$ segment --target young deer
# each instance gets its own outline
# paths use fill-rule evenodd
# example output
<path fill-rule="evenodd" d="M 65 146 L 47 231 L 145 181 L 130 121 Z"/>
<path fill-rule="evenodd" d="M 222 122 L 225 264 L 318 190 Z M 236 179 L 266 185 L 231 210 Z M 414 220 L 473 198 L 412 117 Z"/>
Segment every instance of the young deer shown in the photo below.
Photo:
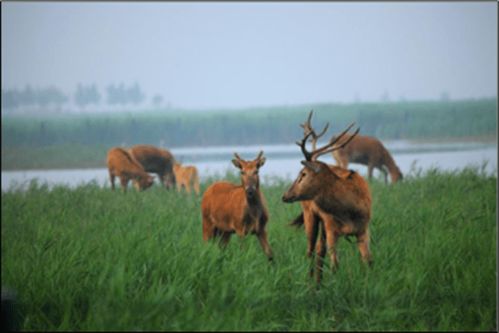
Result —
<path fill-rule="evenodd" d="M 369 247 L 369 224 L 371 213 L 371 198 L 368 184 L 358 173 L 329 165 L 317 160 L 319 156 L 329 153 L 345 145 L 358 133 L 358 129 L 350 139 L 345 141 L 340 146 L 335 146 L 336 142 L 348 132 L 352 124 L 334 140 L 321 148 L 308 152 L 305 146 L 307 140 L 311 133 L 306 134 L 301 142 L 296 142 L 301 148 L 305 160 L 301 162 L 304 166 L 297 178 L 288 190 L 284 193 L 282 200 L 287 203 L 301 201 L 303 210 L 303 221 L 308 241 L 307 250 L 308 257 L 312 258 L 312 264 L 310 275 L 314 275 L 313 259 L 314 261 L 314 247 L 318 256 L 315 268 L 316 282 L 321 283 L 323 260 L 326 253 L 326 244 L 330 253 L 331 267 L 335 270 L 339 266 L 335 247 L 339 236 L 356 236 L 359 250 L 363 261 L 371 265 L 372 259 Z"/>
<path fill-rule="evenodd" d="M 184 166 L 177 162 L 174 162 L 173 169 L 176 181 L 177 191 L 180 192 L 183 186 L 188 194 L 192 193 L 191 192 L 191 183 L 196 194 L 199 195 L 200 191 L 200 187 L 198 174 L 196 166 Z"/>
<path fill-rule="evenodd" d="M 144 190 L 150 187 L 153 183 L 153 177 L 143 170 L 145 169 L 125 150 L 118 147 L 114 147 L 109 150 L 107 156 L 107 163 L 112 190 L 115 190 L 115 178 L 117 175 L 120 179 L 121 185 L 123 192 L 126 192 L 129 180 L 133 180 L 132 181 L 137 190 Z"/>
<path fill-rule="evenodd" d="M 273 255 L 267 239 L 267 235 L 265 227 L 268 220 L 268 212 L 265 199 L 263 193 L 260 191 L 258 171 L 265 162 L 262 150 L 254 161 L 243 161 L 236 152 L 232 163 L 241 170 L 241 185 L 237 185 L 224 181 L 220 181 L 213 184 L 204 192 L 201 205 L 202 211 L 203 237 L 205 241 L 215 237 L 221 237 L 220 242 L 221 246 L 226 246 L 228 243 L 232 234 L 235 233 L 242 238 L 248 234 L 255 234 L 259 241 L 268 259 L 272 261 Z"/>

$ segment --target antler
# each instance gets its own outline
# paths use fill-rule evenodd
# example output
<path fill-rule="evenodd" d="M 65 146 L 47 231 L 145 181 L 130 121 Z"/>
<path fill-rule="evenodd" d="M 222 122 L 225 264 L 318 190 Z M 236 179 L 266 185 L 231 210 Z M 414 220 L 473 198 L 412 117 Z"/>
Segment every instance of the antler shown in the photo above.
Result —
<path fill-rule="evenodd" d="M 307 161 L 311 161 L 312 155 L 312 153 L 308 152 L 306 149 L 305 145 L 308 138 L 312 133 L 311 132 L 307 133 L 301 141 L 302 142 L 297 141 L 296 143 L 301 149 L 304 156 Z"/>
<path fill-rule="evenodd" d="M 234 153 L 234 157 L 235 155 L 236 159 L 241 160 L 243 159 L 236 153 Z"/>
<path fill-rule="evenodd" d="M 260 151 L 258 155 L 255 159 L 256 160 L 260 160 L 264 152 L 262 151 Z M 234 153 L 234 157 L 235 155 L 236 159 L 245 161 L 236 153 Z"/>
<path fill-rule="evenodd" d="M 313 114 L 313 110 L 311 110 L 308 117 L 306 122 L 302 124 L 299 125 L 303 128 L 304 128 L 304 135 L 311 133 L 312 137 L 311 141 L 313 149 L 315 149 L 317 141 L 320 137 L 324 135 L 327 130 L 329 126 L 329 121 L 324 128 L 320 133 L 321 134 L 316 134 L 315 130 L 312 127 L 311 123 L 311 119 Z"/>
<path fill-rule="evenodd" d="M 255 159 L 256 160 L 260 160 L 263 154 L 263 151 L 260 151 L 258 155 Z"/>
<path fill-rule="evenodd" d="M 351 141 L 358 133 L 360 129 L 359 128 L 346 140 L 341 144 L 337 146 L 334 146 L 353 126 L 356 123 L 351 123 L 343 132 L 334 139 L 332 139 L 329 143 L 322 147 L 318 149 L 314 148 L 312 152 L 307 151 L 305 146 L 308 138 L 313 133 L 311 132 L 304 136 L 301 142 L 296 142 L 296 144 L 300 146 L 304 156 L 307 161 L 315 161 L 320 156 L 331 152 L 339 149 L 343 147 Z"/>

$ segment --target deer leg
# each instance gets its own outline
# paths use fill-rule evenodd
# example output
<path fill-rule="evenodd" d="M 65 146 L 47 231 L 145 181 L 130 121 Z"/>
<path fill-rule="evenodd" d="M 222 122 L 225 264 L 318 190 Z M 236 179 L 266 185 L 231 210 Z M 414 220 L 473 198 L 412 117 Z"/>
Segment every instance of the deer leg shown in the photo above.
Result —
<path fill-rule="evenodd" d="M 202 221 L 203 229 L 203 240 L 206 241 L 207 241 L 215 236 L 215 229 L 213 226 L 213 225 L 209 219 L 210 218 L 203 215 Z"/>
<path fill-rule="evenodd" d="M 197 195 L 199 195 L 200 191 L 200 188 L 199 179 L 196 177 L 194 181 L 194 189 Z"/>
<path fill-rule="evenodd" d="M 368 164 L 368 179 L 371 180 L 372 180 L 373 172 L 373 166 L 372 164 Z"/>
<path fill-rule="evenodd" d="M 115 188 L 115 176 L 110 170 L 109 172 L 111 187 L 111 188 L 114 192 Z"/>
<path fill-rule="evenodd" d="M 326 252 L 326 236 L 324 228 L 324 226 L 322 226 L 316 247 L 317 256 L 316 267 L 316 280 L 319 285 L 321 281 L 323 270 L 324 259 Z"/>
<path fill-rule="evenodd" d="M 264 230 L 257 234 L 257 237 L 264 252 L 268 258 L 269 262 L 273 260 L 273 254 L 270 246 L 267 239 L 267 235 L 265 230 Z"/>
<path fill-rule="evenodd" d="M 311 258 L 310 277 L 313 277 L 314 271 L 314 252 L 317 239 L 318 231 L 318 223 L 317 219 L 311 211 L 307 209 L 303 211 L 304 224 L 305 230 L 307 237 L 307 258 Z"/>
<path fill-rule="evenodd" d="M 168 184 L 168 188 L 175 188 L 176 184 L 177 181 L 174 173 L 172 169 L 168 170 L 170 171 L 167 171 L 166 177 Z"/>
<path fill-rule="evenodd" d="M 221 235 L 220 243 L 219 243 L 222 248 L 226 248 L 230 240 L 231 234 L 230 232 L 222 232 Z"/>
<path fill-rule="evenodd" d="M 331 270 L 336 271 L 339 265 L 337 256 L 336 247 L 336 243 L 338 239 L 339 235 L 334 229 L 333 224 L 334 226 L 334 221 L 332 217 L 328 216 L 323 217 L 324 224 L 323 226 L 325 230 L 327 245 L 328 250 L 330 254 L 331 266 Z"/>
<path fill-rule="evenodd" d="M 371 254 L 369 247 L 370 238 L 369 235 L 369 230 L 367 230 L 356 236 L 358 237 L 357 238 L 358 248 L 361 255 L 362 261 L 371 267 L 373 263 L 372 257 Z"/>
<path fill-rule="evenodd" d="M 387 171 L 384 166 L 381 166 L 380 169 L 384 175 L 384 180 L 386 185 L 388 183 L 388 179 L 387 178 L 388 174 Z"/>
<path fill-rule="evenodd" d="M 161 184 L 167 188 L 167 184 L 165 183 L 165 179 L 164 174 L 160 173 L 157 174 Z"/>
<path fill-rule="evenodd" d="M 122 189 L 123 192 L 127 192 L 127 188 L 129 180 L 126 176 L 121 176 L 120 179 L 120 181 Z"/>

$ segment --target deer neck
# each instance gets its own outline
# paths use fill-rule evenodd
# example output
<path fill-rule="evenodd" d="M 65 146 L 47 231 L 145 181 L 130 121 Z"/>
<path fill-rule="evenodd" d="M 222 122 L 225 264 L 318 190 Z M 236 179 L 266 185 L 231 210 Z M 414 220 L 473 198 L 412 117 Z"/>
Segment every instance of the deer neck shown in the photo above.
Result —
<path fill-rule="evenodd" d="M 393 181 L 396 177 L 399 172 L 398 168 L 395 163 L 391 156 L 389 154 L 385 154 L 385 163 L 384 163 L 388 170 Z"/>
<path fill-rule="evenodd" d="M 323 176 L 325 176 L 321 181 L 321 186 L 320 190 L 313 200 L 318 207 L 326 211 L 331 210 L 332 206 L 341 200 L 341 196 L 342 190 L 344 186 L 341 179 L 333 173 L 328 174 Z"/>
<path fill-rule="evenodd" d="M 259 207 L 261 204 L 260 190 L 258 186 L 255 194 L 251 197 L 250 197 L 245 193 L 246 200 L 249 207 Z M 243 189 L 244 191 L 244 188 Z"/>

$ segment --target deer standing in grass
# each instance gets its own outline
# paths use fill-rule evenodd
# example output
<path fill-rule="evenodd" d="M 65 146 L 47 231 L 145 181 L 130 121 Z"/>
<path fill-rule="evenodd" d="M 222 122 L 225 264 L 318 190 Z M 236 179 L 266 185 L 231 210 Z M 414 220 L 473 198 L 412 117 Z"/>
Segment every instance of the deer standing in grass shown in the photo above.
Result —
<path fill-rule="evenodd" d="M 121 185 L 123 192 L 126 192 L 129 180 L 131 179 L 136 189 L 140 191 L 149 188 L 153 183 L 153 177 L 149 175 L 139 163 L 125 150 L 118 147 L 109 149 L 107 156 L 107 163 L 110 179 L 112 190 L 115 191 L 115 178 L 117 175 L 120 179 Z"/>
<path fill-rule="evenodd" d="M 199 195 L 200 191 L 199 179 L 197 170 L 195 166 L 184 166 L 177 162 L 175 162 L 173 168 L 174 173 L 176 181 L 177 191 L 180 192 L 182 187 L 184 187 L 187 193 L 191 194 L 191 183 L 196 194 Z"/>
<path fill-rule="evenodd" d="M 340 149 L 333 151 L 332 154 L 337 163 L 340 167 L 347 168 L 349 163 L 359 163 L 367 166 L 368 170 L 368 177 L 371 181 L 374 167 L 378 169 L 384 174 L 385 183 L 388 183 L 387 175 L 390 174 L 392 184 L 403 179 L 403 175 L 398 167 L 395 163 L 391 155 L 384 146 L 381 141 L 373 137 L 356 135 L 348 145 Z M 345 135 L 343 139 L 348 140 L 350 139 L 350 135 Z"/>
<path fill-rule="evenodd" d="M 301 201 L 303 210 L 303 221 L 307 238 L 307 256 L 312 258 L 312 265 L 309 276 L 314 276 L 314 248 L 317 255 L 317 259 L 315 267 L 315 275 L 317 283 L 321 283 L 323 262 L 326 253 L 326 247 L 329 251 L 332 270 L 336 270 L 338 266 L 338 260 L 336 250 L 336 244 L 340 236 L 348 236 L 352 235 L 356 237 L 359 250 L 363 261 L 368 264 L 372 264 L 372 258 L 369 246 L 369 225 L 371 214 L 371 196 L 367 182 L 356 172 L 332 166 L 317 160 L 319 156 L 332 152 L 347 144 L 358 133 L 358 129 L 349 140 L 345 140 L 340 146 L 334 145 L 343 137 L 353 125 L 353 123 L 335 139 L 330 141 L 327 145 L 309 152 L 306 148 L 306 142 L 312 133 L 305 135 L 301 142 L 296 142 L 301 148 L 305 160 L 301 162 L 304 166 L 297 178 L 288 190 L 284 193 L 282 200 L 287 203 Z"/>
<path fill-rule="evenodd" d="M 317 140 L 325 134 L 329 126 L 329 121 L 326 125 L 322 131 L 318 135 L 312 126 L 311 121 L 313 114 L 313 110 L 311 110 L 306 121 L 302 124 L 300 124 L 304 131 L 304 136 L 310 135 L 310 141 L 312 145 L 312 150 L 316 150 Z M 303 207 L 308 205 L 308 203 L 304 201 L 301 202 L 302 208 L 302 213 L 293 220 L 290 224 L 292 226 L 299 227 L 303 225 L 303 212 L 306 209 Z M 336 166 L 328 165 L 338 175 L 343 178 L 344 178 L 350 175 L 351 171 Z"/>
<path fill-rule="evenodd" d="M 263 250 L 269 260 L 273 259 L 272 251 L 267 239 L 267 235 L 265 227 L 269 217 L 265 199 L 263 194 L 260 189 L 258 172 L 265 162 L 263 155 L 263 151 L 261 151 L 255 160 L 249 161 L 242 160 L 236 152 L 232 162 L 236 168 L 241 169 L 241 185 L 237 185 L 224 181 L 220 181 L 210 185 L 204 193 L 201 204 L 202 212 L 203 238 L 206 241 L 215 237 L 220 237 L 220 244 L 225 247 L 228 243 L 232 234 L 235 233 L 239 236 L 243 237 L 249 234 L 255 234 L 258 239 Z"/>

